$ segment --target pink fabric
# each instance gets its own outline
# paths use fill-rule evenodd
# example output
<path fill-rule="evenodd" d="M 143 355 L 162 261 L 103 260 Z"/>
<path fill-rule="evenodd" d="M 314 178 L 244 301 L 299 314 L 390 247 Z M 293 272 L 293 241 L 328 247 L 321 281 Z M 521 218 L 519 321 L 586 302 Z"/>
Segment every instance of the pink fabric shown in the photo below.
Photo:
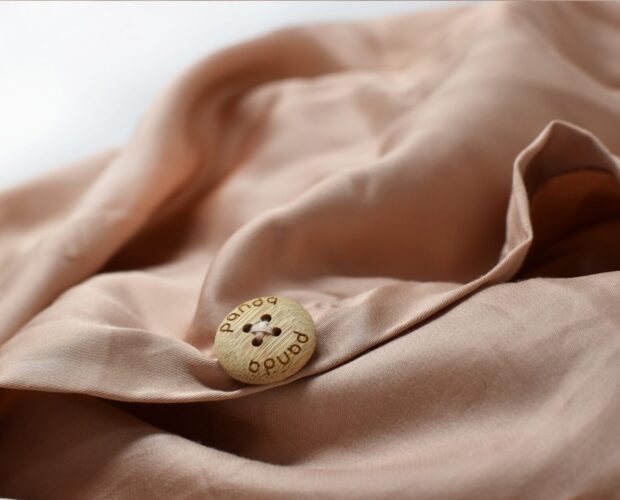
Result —
<path fill-rule="evenodd" d="M 27 498 L 605 498 L 620 495 L 620 160 L 620 7 L 610 3 L 499 3 L 486 3 L 360 23 L 315 25 L 281 30 L 208 57 L 180 77 L 156 100 L 130 142 L 0 196 L 0 495 Z M 246 299 L 279 294 L 302 303 L 317 325 L 317 351 L 297 375 L 274 386 L 246 386 L 227 377 L 211 353 L 216 327 L 228 311 Z"/>

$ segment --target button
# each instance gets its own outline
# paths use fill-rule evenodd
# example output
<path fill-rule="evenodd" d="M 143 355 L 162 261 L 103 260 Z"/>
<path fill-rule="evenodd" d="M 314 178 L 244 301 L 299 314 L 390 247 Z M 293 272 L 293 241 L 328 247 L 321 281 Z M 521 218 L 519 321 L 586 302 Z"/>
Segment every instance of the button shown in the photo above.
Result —
<path fill-rule="evenodd" d="M 220 365 L 230 376 L 239 381 L 251 384 L 266 384 L 281 381 L 298 372 L 308 361 L 315 350 L 316 340 L 315 327 L 311 316 L 303 307 L 291 299 L 270 296 L 257 298 L 243 303 L 230 312 L 218 328 L 215 338 L 214 351 Z"/>

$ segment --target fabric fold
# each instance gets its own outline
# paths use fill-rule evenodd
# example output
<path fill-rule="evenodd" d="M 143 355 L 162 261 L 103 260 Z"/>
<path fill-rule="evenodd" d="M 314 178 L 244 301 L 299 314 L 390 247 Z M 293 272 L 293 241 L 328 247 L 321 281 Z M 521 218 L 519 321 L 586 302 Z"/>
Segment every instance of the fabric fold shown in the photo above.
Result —
<path fill-rule="evenodd" d="M 119 308 L 111 306 L 109 317 L 121 318 L 118 324 L 94 322 L 82 311 L 69 316 L 64 308 L 59 318 L 53 307 L 30 323 L 0 350 L 0 382 L 4 387 L 80 393 L 128 401 L 149 401 L 166 402 L 219 400 L 262 391 L 266 387 L 249 387 L 230 380 L 221 370 L 211 352 L 214 330 L 204 326 L 201 311 L 226 308 L 218 304 L 245 300 L 249 296 L 273 293 L 274 288 L 252 287 L 252 282 L 243 278 L 245 274 L 258 274 L 257 283 L 270 282 L 260 274 L 288 277 L 285 272 L 271 266 L 282 265 L 274 258 L 274 254 L 298 256 L 286 246 L 294 244 L 295 235 L 286 235 L 287 228 L 308 228 L 314 216 L 323 221 L 320 202 L 333 203 L 339 191 L 330 197 L 317 190 L 321 200 L 317 201 L 309 194 L 294 210 L 271 212 L 249 228 L 245 228 L 221 251 L 231 263 L 220 263 L 216 257 L 210 269 L 227 270 L 226 278 L 232 283 L 244 283 L 244 287 L 235 287 L 231 297 L 223 297 L 217 286 L 217 278 L 207 274 L 191 328 L 194 337 L 199 338 L 199 349 L 183 340 L 156 336 Z M 505 227 L 506 239 L 496 263 L 484 274 L 465 283 L 431 282 L 383 278 L 378 285 L 350 296 L 314 292 L 313 300 L 307 300 L 303 292 L 292 289 L 283 293 L 303 302 L 313 316 L 317 325 L 319 341 L 316 356 L 300 373 L 278 385 L 290 383 L 299 378 L 318 374 L 334 368 L 402 333 L 414 334 L 415 326 L 483 287 L 510 281 L 517 273 L 526 256 L 533 237 L 529 214 L 529 200 L 538 186 L 553 177 L 579 169 L 603 169 L 618 179 L 618 165 L 614 158 L 597 139 L 587 132 L 567 123 L 552 122 L 516 157 Z M 250 261 L 266 263 L 251 270 L 233 263 Z M 261 242 L 275 233 L 280 235 L 282 246 Z M 300 219 L 281 223 L 282 215 Z M 84 292 L 79 292 L 79 300 L 85 299 Z M 316 243 L 312 250 L 320 253 Z M 304 210 L 303 203 L 312 208 Z M 283 229 L 273 230 L 277 224 Z M 65 300 L 71 301 L 72 293 Z"/>
<path fill-rule="evenodd" d="M 601 2 L 493 2 L 353 23 L 318 24 L 284 29 L 210 55 L 182 74 L 159 96 L 127 143 L 0 195 L 0 496 L 23 498 L 423 498 L 610 498 L 620 492 L 620 397 L 620 315 L 617 308 L 620 273 L 619 67 L 620 13 L 617 4 Z M 249 387 L 228 378 L 213 355 L 214 332 L 228 311 L 249 299 L 268 295 L 288 296 L 305 307 L 316 322 L 317 348 L 308 364 L 294 376 L 275 385 Z"/>

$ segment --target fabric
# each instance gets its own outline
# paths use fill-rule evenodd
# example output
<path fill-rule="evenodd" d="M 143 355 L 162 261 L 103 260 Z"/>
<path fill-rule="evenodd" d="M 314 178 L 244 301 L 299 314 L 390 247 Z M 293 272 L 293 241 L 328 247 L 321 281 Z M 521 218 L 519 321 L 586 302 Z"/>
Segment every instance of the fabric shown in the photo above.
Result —
<path fill-rule="evenodd" d="M 210 55 L 182 75 L 155 101 L 129 142 L 0 195 L 0 495 L 18 498 L 423 498 L 620 498 L 620 160 L 620 5 L 612 3 L 498 3 L 473 4 L 364 22 L 309 25 L 284 29 Z M 317 351 L 300 373 L 274 386 L 247 386 L 226 377 L 211 352 L 216 328 L 227 312 L 247 299 L 278 294 L 300 302 L 317 325 Z"/>

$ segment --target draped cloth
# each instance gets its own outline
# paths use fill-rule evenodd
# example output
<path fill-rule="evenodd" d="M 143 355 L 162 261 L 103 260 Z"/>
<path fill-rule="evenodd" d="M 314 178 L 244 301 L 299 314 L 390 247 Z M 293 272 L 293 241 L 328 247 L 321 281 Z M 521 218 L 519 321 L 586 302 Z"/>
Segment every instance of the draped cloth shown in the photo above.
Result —
<path fill-rule="evenodd" d="M 609 498 L 620 494 L 620 159 L 620 6 L 612 3 L 498 3 L 473 4 L 359 22 L 311 24 L 282 29 L 206 56 L 172 82 L 155 100 L 126 144 L 79 161 L 0 195 L 0 496 L 15 498 L 359 498 Z M 212 351 L 216 328 L 229 311 L 246 300 L 268 294 L 292 298 L 308 309 L 317 327 L 317 349 L 309 363 L 294 376 L 274 385 L 248 386 L 225 375 Z"/>

